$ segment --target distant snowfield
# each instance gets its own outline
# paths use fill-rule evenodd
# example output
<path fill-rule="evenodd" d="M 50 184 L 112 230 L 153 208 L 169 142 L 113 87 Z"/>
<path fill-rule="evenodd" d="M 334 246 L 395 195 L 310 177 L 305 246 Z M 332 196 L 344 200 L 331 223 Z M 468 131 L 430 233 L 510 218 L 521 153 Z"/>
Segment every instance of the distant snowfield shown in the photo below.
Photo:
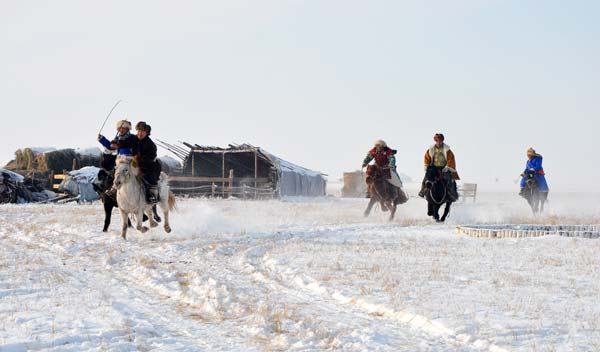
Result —
<path fill-rule="evenodd" d="M 599 222 L 597 197 L 554 196 L 547 217 L 532 220 L 524 203 L 514 195 L 483 195 L 477 205 L 457 204 L 447 225 L 432 224 L 424 215 L 425 202 L 415 198 L 399 210 L 397 222 L 389 224 L 381 211 L 368 219 L 361 218 L 367 200 L 324 199 L 276 201 L 180 200 L 179 211 L 172 216 L 173 233 L 167 236 L 160 227 L 144 235 L 131 231 L 126 242 L 119 237 L 120 220 L 116 215 L 109 234 L 101 233 L 103 214 L 100 204 L 0 206 L 0 351 L 52 350 L 56 351 L 131 350 L 203 351 L 302 350 L 464 351 L 478 350 L 491 351 L 600 350 L 600 241 L 576 238 L 477 239 L 455 235 L 454 226 L 461 223 L 521 222 L 554 223 L 560 222 L 587 223 Z"/>

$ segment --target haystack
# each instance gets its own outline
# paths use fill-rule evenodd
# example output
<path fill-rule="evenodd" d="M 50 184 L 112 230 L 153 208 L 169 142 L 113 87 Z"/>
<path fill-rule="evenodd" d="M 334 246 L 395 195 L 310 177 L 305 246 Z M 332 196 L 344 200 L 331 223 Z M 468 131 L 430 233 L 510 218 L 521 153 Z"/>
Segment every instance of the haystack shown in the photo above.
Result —
<path fill-rule="evenodd" d="M 342 190 L 342 197 L 365 197 L 367 191 L 365 177 L 366 179 L 365 173 L 361 171 L 356 171 L 354 172 L 347 172 L 343 174 L 343 180 L 344 184 Z"/>
<path fill-rule="evenodd" d="M 101 162 L 100 150 L 96 148 L 96 152 L 92 152 L 87 149 L 77 150 L 69 148 L 67 149 L 57 150 L 50 148 L 25 148 L 15 151 L 15 159 L 6 165 L 5 169 L 17 172 L 25 175 L 33 173 L 51 173 L 58 174 L 62 173 L 66 170 L 76 169 L 87 166 L 100 166 Z"/>

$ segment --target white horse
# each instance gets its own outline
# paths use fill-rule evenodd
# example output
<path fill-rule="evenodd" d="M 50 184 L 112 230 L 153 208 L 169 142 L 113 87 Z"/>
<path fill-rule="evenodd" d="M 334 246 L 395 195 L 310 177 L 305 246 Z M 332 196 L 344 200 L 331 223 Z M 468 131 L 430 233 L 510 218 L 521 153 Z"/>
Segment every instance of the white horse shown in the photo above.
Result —
<path fill-rule="evenodd" d="M 143 215 L 146 214 L 150 222 L 152 228 L 159 225 L 153 218 L 152 205 L 147 202 L 142 181 L 139 176 L 139 171 L 132 158 L 127 156 L 118 156 L 115 174 L 114 184 L 117 189 L 117 201 L 119 205 L 119 209 L 122 219 L 122 236 L 125 240 L 128 226 L 128 215 L 131 214 L 135 215 L 136 225 L 136 229 L 144 234 L 149 229 L 143 225 Z M 159 205 L 163 212 L 164 230 L 168 233 L 172 232 L 169 223 L 169 211 L 175 209 L 175 198 L 168 185 L 168 176 L 163 172 L 160 176 L 158 184 L 159 200 Z"/>

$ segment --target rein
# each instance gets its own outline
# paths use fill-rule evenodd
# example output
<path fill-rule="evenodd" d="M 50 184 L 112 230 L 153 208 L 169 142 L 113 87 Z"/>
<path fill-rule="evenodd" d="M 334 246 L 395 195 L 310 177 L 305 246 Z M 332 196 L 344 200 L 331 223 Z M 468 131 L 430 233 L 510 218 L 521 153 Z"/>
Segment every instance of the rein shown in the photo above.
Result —
<path fill-rule="evenodd" d="M 447 187 L 444 187 L 444 194 L 440 201 L 437 201 L 435 198 L 433 194 L 433 185 L 429 191 L 431 199 L 436 205 L 440 205 L 443 204 L 447 196 Z M 440 181 L 435 181 L 438 182 Z"/>
<path fill-rule="evenodd" d="M 440 200 L 439 201 L 435 199 L 433 192 L 434 185 L 439 182 L 442 182 L 441 179 L 443 176 L 440 174 L 437 179 L 433 182 L 431 187 L 429 191 L 429 194 L 431 199 L 434 204 L 439 205 L 443 204 L 447 197 L 448 192 L 447 185 L 443 185 L 444 193 Z"/>

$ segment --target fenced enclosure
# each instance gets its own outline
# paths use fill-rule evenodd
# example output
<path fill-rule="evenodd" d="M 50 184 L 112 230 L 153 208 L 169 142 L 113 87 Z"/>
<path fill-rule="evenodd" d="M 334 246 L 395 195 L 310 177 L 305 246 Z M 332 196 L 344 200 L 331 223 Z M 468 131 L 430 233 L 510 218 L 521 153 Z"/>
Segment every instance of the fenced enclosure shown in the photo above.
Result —
<path fill-rule="evenodd" d="M 600 225 L 519 225 L 505 224 L 503 225 L 466 225 L 457 227 L 456 232 L 458 234 L 481 238 L 513 238 L 536 237 L 551 235 L 555 235 L 567 237 L 600 238 Z"/>

